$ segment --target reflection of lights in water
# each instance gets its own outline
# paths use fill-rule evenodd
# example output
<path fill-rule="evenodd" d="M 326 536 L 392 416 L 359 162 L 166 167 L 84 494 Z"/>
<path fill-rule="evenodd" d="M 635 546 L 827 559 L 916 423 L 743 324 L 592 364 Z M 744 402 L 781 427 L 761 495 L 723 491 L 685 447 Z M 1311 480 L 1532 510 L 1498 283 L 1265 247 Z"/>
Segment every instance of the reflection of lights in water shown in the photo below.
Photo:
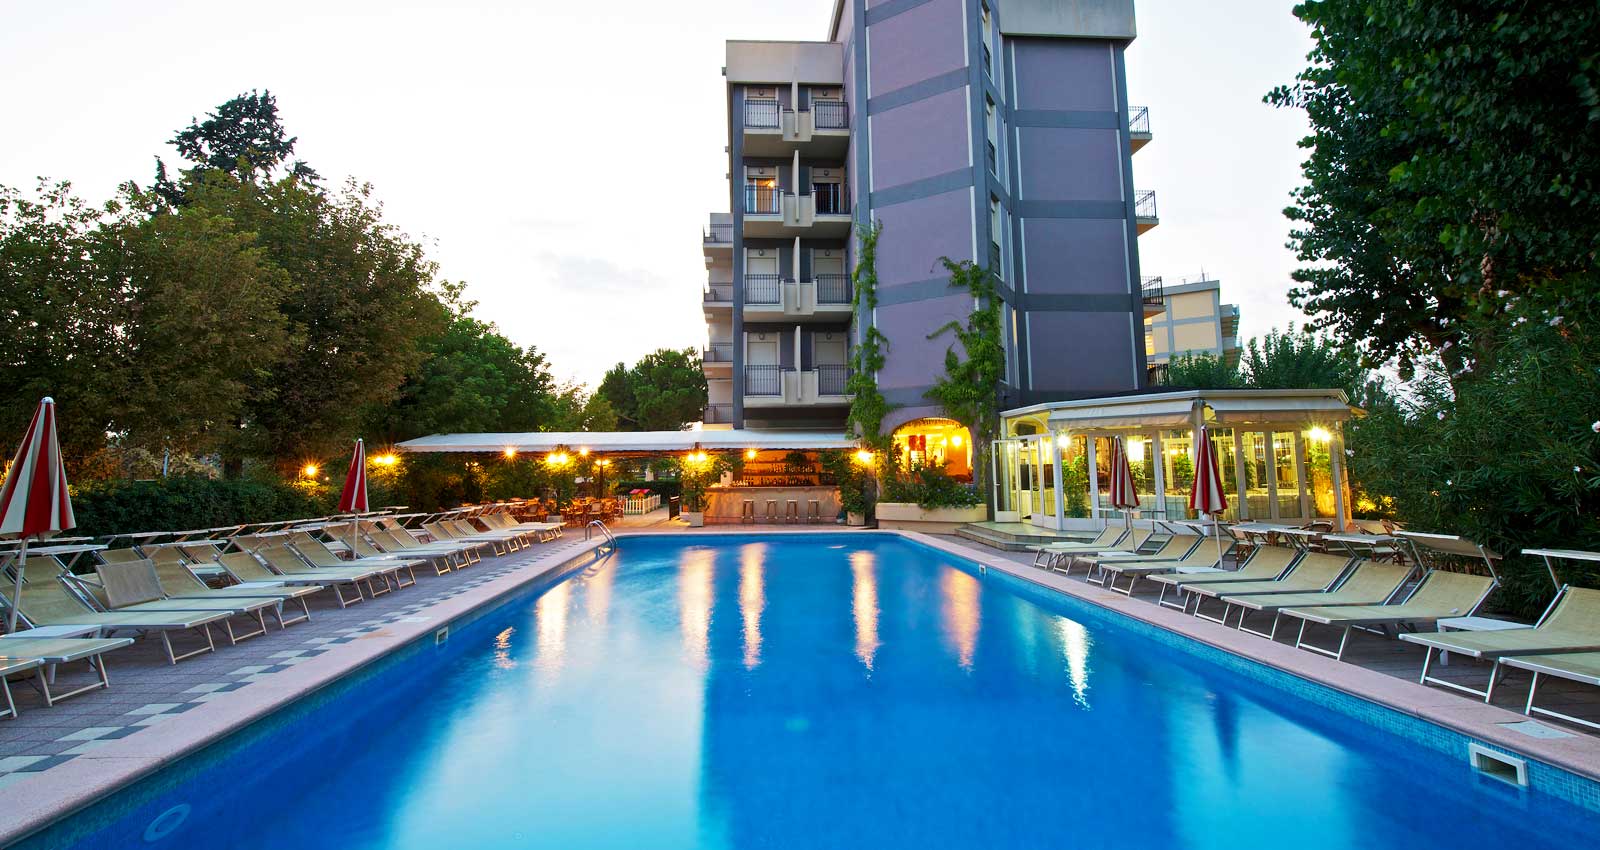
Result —
<path fill-rule="evenodd" d="M 584 585 L 586 596 L 586 610 L 590 621 L 603 626 L 608 612 L 616 571 L 608 564 L 587 577 Z"/>
<path fill-rule="evenodd" d="M 973 663 L 981 616 L 979 599 L 980 585 L 977 579 L 959 570 L 947 567 L 943 569 L 940 584 L 945 631 L 954 642 L 960 664 L 964 669 L 971 670 Z"/>
<path fill-rule="evenodd" d="M 537 656 L 542 666 L 552 670 L 559 669 L 564 655 L 567 619 L 570 596 L 570 583 L 562 582 L 549 589 L 537 602 L 535 610 L 537 629 Z"/>
<path fill-rule="evenodd" d="M 1069 680 L 1073 689 L 1075 701 L 1086 707 L 1088 706 L 1086 698 L 1088 670 L 1087 663 L 1091 641 L 1086 628 L 1077 622 L 1061 617 L 1057 622 L 1068 668 Z"/>
<path fill-rule="evenodd" d="M 876 649 L 881 645 L 878 636 L 878 624 L 879 610 L 877 598 L 875 554 L 870 551 L 856 551 L 849 554 L 849 560 L 853 579 L 852 590 L 852 602 L 856 639 L 856 655 L 868 670 L 872 670 Z"/>
<path fill-rule="evenodd" d="M 684 552 L 679 569 L 679 590 L 680 626 L 684 649 L 692 662 L 702 667 L 707 663 L 708 633 L 713 594 L 712 583 L 714 569 L 713 552 L 707 549 L 695 549 Z"/>
<path fill-rule="evenodd" d="M 518 665 L 511 657 L 511 639 L 517 629 L 509 627 L 496 635 L 494 642 L 494 664 L 497 668 L 509 670 L 514 668 Z"/>
<path fill-rule="evenodd" d="M 760 621 L 764 606 L 764 561 L 765 548 L 764 544 L 748 544 L 740 548 L 739 589 L 740 608 L 743 625 L 744 663 L 746 669 L 752 669 L 760 663 L 761 643 Z"/>

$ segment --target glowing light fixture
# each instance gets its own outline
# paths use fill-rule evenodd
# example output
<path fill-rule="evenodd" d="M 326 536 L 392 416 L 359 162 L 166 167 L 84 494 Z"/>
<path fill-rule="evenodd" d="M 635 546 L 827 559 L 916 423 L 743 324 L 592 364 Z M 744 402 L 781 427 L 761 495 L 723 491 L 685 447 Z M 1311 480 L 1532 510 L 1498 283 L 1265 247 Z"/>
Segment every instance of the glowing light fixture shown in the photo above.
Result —
<path fill-rule="evenodd" d="M 377 465 L 386 467 L 393 466 L 398 462 L 397 456 L 391 453 L 379 455 L 372 458 L 372 462 Z"/>
<path fill-rule="evenodd" d="M 857 463 L 864 466 L 869 465 L 873 462 L 873 453 L 865 449 L 860 449 L 855 453 L 854 458 Z"/>
<path fill-rule="evenodd" d="M 963 437 L 958 434 L 950 436 L 950 444 L 956 447 L 960 447 L 963 442 Z"/>
<path fill-rule="evenodd" d="M 316 476 L 319 471 L 319 467 L 314 464 L 308 464 L 303 467 L 302 472 L 305 477 L 312 478 Z"/>
<path fill-rule="evenodd" d="M 1327 443 L 1331 441 L 1333 435 L 1329 430 L 1321 426 L 1314 426 L 1304 433 L 1306 437 L 1318 443 Z"/>
<path fill-rule="evenodd" d="M 1136 439 L 1130 439 L 1126 441 L 1126 448 L 1129 461 L 1133 463 L 1140 463 L 1144 461 L 1145 457 L 1145 444 L 1142 440 Z"/>
<path fill-rule="evenodd" d="M 584 457 L 588 457 L 590 453 L 590 449 L 586 447 L 582 447 L 579 451 L 580 456 Z"/>
<path fill-rule="evenodd" d="M 748 460 L 754 460 L 757 456 L 758 453 L 757 450 L 752 448 L 753 449 L 747 449 L 745 453 L 745 458 Z"/>
<path fill-rule="evenodd" d="M 508 447 L 503 450 L 504 456 L 509 459 L 515 458 L 517 454 L 517 450 L 512 447 Z"/>

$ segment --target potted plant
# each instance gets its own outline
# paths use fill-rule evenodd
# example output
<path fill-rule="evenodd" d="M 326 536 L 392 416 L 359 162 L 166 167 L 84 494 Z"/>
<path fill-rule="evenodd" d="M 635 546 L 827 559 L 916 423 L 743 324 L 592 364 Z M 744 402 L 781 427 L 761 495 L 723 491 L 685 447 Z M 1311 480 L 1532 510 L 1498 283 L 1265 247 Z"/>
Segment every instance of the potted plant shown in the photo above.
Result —
<path fill-rule="evenodd" d="M 708 501 L 708 491 L 712 483 L 718 480 L 728 465 L 723 457 L 696 450 L 682 458 L 679 467 L 679 479 L 682 497 L 682 516 L 690 527 L 702 527 L 705 522 L 705 512 Z"/>
<path fill-rule="evenodd" d="M 873 452 L 864 449 L 853 453 L 834 451 L 824 453 L 821 459 L 823 468 L 838 486 L 840 503 L 847 516 L 847 523 L 852 526 L 864 526 L 871 514 L 875 500 L 875 477 L 874 473 L 877 457 Z"/>

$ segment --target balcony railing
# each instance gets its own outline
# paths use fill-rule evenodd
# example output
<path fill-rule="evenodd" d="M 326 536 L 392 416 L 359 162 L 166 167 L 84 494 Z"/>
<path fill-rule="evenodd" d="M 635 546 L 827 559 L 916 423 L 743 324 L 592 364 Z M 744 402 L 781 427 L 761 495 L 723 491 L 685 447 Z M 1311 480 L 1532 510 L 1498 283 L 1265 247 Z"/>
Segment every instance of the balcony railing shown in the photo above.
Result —
<path fill-rule="evenodd" d="M 814 201 L 814 210 L 816 215 L 844 215 L 849 213 L 849 199 L 846 184 L 840 183 L 818 183 L 813 185 L 812 190 Z"/>
<path fill-rule="evenodd" d="M 731 283 L 717 283 L 715 284 L 707 284 L 703 292 L 703 300 L 707 303 L 731 303 L 733 299 L 733 287 Z"/>
<path fill-rule="evenodd" d="M 826 396 L 845 395 L 850 368 L 846 365 L 819 365 L 815 366 L 818 374 L 818 394 Z"/>
<path fill-rule="evenodd" d="M 725 224 L 713 224 L 703 230 L 703 241 L 707 243 L 726 244 L 732 245 L 732 223 Z"/>
<path fill-rule="evenodd" d="M 744 210 L 745 214 L 774 215 L 780 213 L 780 196 L 781 190 L 777 187 L 746 185 L 744 193 Z"/>
<path fill-rule="evenodd" d="M 1135 213 L 1137 218 L 1146 219 L 1158 219 L 1156 199 L 1154 190 L 1136 190 L 1135 195 Z"/>
<path fill-rule="evenodd" d="M 1129 129 L 1130 133 L 1139 134 L 1151 134 L 1149 107 L 1130 107 Z"/>
<path fill-rule="evenodd" d="M 706 404 L 703 414 L 703 423 L 708 424 L 732 424 L 732 405 L 724 403 Z"/>
<path fill-rule="evenodd" d="M 1144 304 L 1154 306 L 1164 305 L 1164 289 L 1163 278 L 1159 276 L 1142 277 L 1141 286 L 1142 300 Z"/>
<path fill-rule="evenodd" d="M 849 111 L 847 103 L 840 101 L 813 100 L 811 105 L 815 129 L 847 129 L 849 125 Z"/>
<path fill-rule="evenodd" d="M 746 99 L 744 103 L 744 127 L 751 129 L 778 129 L 780 125 L 780 105 L 777 99 Z"/>
<path fill-rule="evenodd" d="M 774 365 L 746 365 L 744 369 L 745 386 L 744 391 L 747 396 L 781 396 L 781 376 L 785 367 Z"/>
<path fill-rule="evenodd" d="M 1153 386 L 1165 386 L 1169 384 L 1169 371 L 1168 364 L 1156 364 L 1147 367 L 1147 384 Z"/>
<path fill-rule="evenodd" d="M 781 277 L 776 274 L 745 274 L 744 279 L 744 300 L 746 304 L 768 305 L 779 304 L 781 300 Z"/>
<path fill-rule="evenodd" d="M 844 274 L 816 274 L 815 278 L 816 290 L 816 302 L 820 304 L 833 305 L 850 304 L 852 299 L 852 291 L 850 277 Z"/>
<path fill-rule="evenodd" d="M 731 363 L 733 358 L 733 346 L 731 342 L 723 342 L 721 343 L 712 343 L 703 351 L 703 363 Z"/>

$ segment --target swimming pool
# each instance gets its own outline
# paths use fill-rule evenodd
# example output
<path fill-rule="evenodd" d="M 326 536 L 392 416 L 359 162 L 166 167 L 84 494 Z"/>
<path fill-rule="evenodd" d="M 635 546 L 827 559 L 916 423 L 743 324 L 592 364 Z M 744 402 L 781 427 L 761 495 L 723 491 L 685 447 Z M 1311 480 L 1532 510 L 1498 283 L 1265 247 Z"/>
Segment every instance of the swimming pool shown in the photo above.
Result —
<path fill-rule="evenodd" d="M 444 645 L 420 645 L 168 769 L 32 839 L 25 847 L 279 848 L 1078 847 L 1344 847 L 1371 842 L 1411 848 L 1573 848 L 1590 844 L 1600 816 L 1539 790 L 1520 789 L 1470 771 L 1463 752 L 1448 754 L 1389 724 L 1354 719 L 1386 712 L 1368 703 L 1337 711 L 1290 677 L 1243 671 L 1111 614 L 887 534 L 625 538 L 616 554 L 457 625 Z"/>

